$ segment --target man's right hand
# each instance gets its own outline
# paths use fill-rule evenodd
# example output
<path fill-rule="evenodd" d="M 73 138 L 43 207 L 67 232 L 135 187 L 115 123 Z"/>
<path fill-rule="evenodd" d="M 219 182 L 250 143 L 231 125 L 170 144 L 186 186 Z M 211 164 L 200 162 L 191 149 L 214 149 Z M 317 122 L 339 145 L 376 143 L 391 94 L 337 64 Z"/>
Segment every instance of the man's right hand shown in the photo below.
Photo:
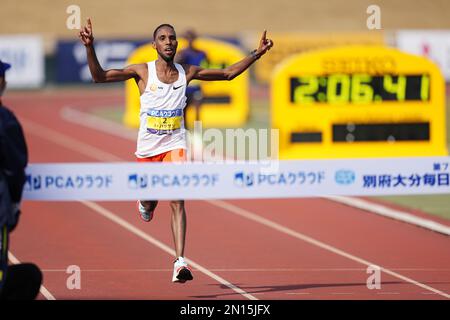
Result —
<path fill-rule="evenodd" d="M 84 45 L 87 46 L 93 45 L 94 38 L 93 35 L 92 28 L 92 24 L 90 18 L 88 18 L 87 21 L 87 26 L 82 27 L 79 33 L 79 37 Z"/>

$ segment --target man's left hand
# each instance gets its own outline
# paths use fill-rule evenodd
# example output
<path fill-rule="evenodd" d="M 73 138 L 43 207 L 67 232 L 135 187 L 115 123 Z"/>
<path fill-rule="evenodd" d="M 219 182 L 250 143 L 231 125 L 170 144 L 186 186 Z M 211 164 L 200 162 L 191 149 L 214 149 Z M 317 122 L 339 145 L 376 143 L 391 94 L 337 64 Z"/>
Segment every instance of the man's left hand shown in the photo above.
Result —
<path fill-rule="evenodd" d="M 271 49 L 273 45 L 273 41 L 271 39 L 267 39 L 266 36 L 267 31 L 265 29 L 260 40 L 259 48 L 258 48 L 256 53 L 260 56 L 264 55 L 267 51 Z"/>

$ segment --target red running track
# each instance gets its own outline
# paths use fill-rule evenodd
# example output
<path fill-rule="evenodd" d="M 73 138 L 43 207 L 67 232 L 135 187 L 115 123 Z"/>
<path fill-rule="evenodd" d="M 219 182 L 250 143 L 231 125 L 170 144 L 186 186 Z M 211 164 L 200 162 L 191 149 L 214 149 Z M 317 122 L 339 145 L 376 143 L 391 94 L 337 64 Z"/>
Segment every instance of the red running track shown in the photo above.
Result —
<path fill-rule="evenodd" d="M 434 232 L 320 198 L 226 201 L 187 201 L 188 226 L 186 256 L 193 261 L 194 280 L 183 285 L 171 283 L 173 255 L 170 227 L 170 210 L 167 202 L 161 202 L 151 223 L 144 223 L 137 216 L 133 202 L 24 202 L 21 223 L 11 237 L 11 252 L 20 262 L 33 261 L 43 270 L 45 287 L 55 299 L 381 299 L 448 299 L 450 290 L 450 238 Z M 29 148 L 31 162 L 65 162 L 134 161 L 135 142 L 62 120 L 60 110 L 69 105 L 84 111 L 103 106 L 121 105 L 123 101 L 121 90 L 88 88 L 77 91 L 50 91 L 29 93 L 13 92 L 6 95 L 5 104 L 13 110 L 22 122 Z M 368 264 L 375 264 L 382 268 L 380 289 L 369 290 L 366 284 Z M 81 271 L 81 289 L 68 289 L 67 282 L 70 275 L 66 271 L 70 265 L 79 266 Z M 40 299 L 51 297 L 47 294 Z"/>

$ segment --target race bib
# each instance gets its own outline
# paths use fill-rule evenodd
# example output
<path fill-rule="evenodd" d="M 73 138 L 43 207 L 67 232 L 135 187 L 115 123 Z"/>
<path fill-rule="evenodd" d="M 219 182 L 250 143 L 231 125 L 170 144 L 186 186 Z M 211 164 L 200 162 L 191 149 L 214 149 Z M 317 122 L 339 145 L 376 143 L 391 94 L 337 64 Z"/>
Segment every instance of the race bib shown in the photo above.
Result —
<path fill-rule="evenodd" d="M 147 129 L 150 133 L 163 134 L 167 134 L 181 128 L 183 119 L 182 113 L 182 109 L 176 109 L 174 110 L 150 110 L 147 114 Z"/>

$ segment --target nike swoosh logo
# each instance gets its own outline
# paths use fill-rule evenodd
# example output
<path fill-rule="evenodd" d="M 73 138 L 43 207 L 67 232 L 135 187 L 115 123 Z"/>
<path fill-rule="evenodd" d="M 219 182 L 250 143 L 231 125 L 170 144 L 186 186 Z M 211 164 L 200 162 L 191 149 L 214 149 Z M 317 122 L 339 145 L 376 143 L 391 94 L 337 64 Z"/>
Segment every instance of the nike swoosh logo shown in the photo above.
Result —
<path fill-rule="evenodd" d="M 183 85 L 176 87 L 174 85 L 173 89 L 176 90 L 184 86 Z"/>

